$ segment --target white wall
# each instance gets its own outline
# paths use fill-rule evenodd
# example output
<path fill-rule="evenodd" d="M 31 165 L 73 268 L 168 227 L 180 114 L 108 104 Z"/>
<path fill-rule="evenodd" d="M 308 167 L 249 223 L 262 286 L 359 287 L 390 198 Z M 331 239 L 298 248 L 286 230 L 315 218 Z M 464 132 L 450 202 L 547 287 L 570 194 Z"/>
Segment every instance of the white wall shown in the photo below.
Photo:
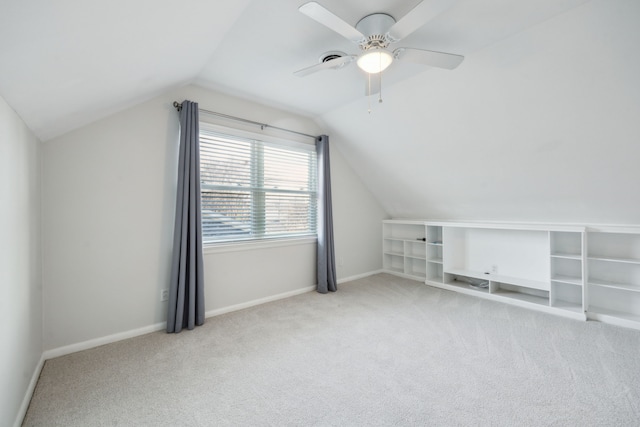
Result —
<path fill-rule="evenodd" d="M 640 177 L 638 162 L 640 155 L 640 56 L 635 54 L 640 44 L 640 3 L 636 0 L 592 0 L 576 8 L 471 55 L 454 71 L 430 70 L 384 90 L 384 103 L 374 105 L 372 113 L 367 115 L 367 100 L 363 99 L 324 115 L 323 121 L 360 177 L 394 217 L 635 224 L 640 222 L 640 199 L 634 197 Z"/>
<path fill-rule="evenodd" d="M 165 320 L 166 304 L 159 301 L 160 290 L 168 287 L 174 213 L 178 131 L 177 114 L 171 102 L 187 99 L 199 102 L 200 107 L 314 135 L 322 133 L 321 129 L 309 119 L 195 86 L 187 86 L 47 142 L 43 148 L 44 202 L 44 348 L 49 350 L 155 325 Z M 227 252 L 205 250 L 206 310 L 212 312 L 285 293 L 298 291 L 315 284 L 315 242 L 300 245 Z M 368 236 L 355 242 L 347 242 L 344 236 L 337 237 L 336 255 L 345 257 L 345 266 L 339 272 L 339 277 L 361 274 L 380 269 L 379 231 L 384 212 L 336 152 L 333 178 L 336 227 L 352 236 Z M 203 117 L 224 125 L 237 123 Z M 352 203 L 346 191 L 354 191 Z M 372 248 L 374 238 L 379 249 Z"/>
<path fill-rule="evenodd" d="M 42 355 L 42 304 L 40 210 L 41 203 L 40 162 L 41 153 L 40 142 L 4 100 L 0 96 L 0 293 L 0 323 L 3 329 L 2 344 L 0 348 L 0 425 L 12 425 L 26 409 L 22 404 Z"/>
<path fill-rule="evenodd" d="M 334 142 L 330 135 L 330 148 L 335 247 L 336 251 L 337 274 L 338 278 L 351 277 L 367 272 L 376 271 L 382 269 L 382 220 L 387 219 L 388 215 L 382 207 L 380 203 L 367 188 L 346 161 L 340 150 L 340 146 Z"/>

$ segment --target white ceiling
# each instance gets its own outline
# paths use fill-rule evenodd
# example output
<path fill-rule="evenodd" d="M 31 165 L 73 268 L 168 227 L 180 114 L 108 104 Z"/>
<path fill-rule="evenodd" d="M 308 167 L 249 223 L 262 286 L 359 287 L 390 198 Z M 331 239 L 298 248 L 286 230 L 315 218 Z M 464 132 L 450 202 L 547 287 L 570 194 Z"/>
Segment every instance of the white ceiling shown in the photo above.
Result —
<path fill-rule="evenodd" d="M 334 50 L 356 53 L 357 47 L 296 10 L 305 0 L 258 0 L 210 1 L 126 0 L 96 1 L 68 0 L 51 2 L 46 0 L 16 1 L 2 0 L 0 12 L 0 94 L 42 140 L 46 140 L 157 95 L 171 88 L 192 82 L 315 117 L 362 98 L 364 93 L 364 78 L 354 64 L 339 71 L 328 70 L 303 78 L 294 77 L 292 72 L 315 63 L 323 52 Z M 397 45 L 429 49 L 468 55 L 585 2 L 587 0 L 460 0 L 450 9 Z M 419 0 L 320 0 L 321 4 L 353 25 L 368 13 L 385 12 L 399 19 L 415 6 Z M 395 63 L 384 76 L 383 88 L 425 72 L 424 68 L 413 64 Z"/>
<path fill-rule="evenodd" d="M 467 59 L 454 71 L 430 69 L 397 61 L 383 74 L 383 104 L 364 96 L 364 78 L 353 64 L 341 70 L 328 70 L 300 79 L 292 73 L 315 63 L 321 54 L 334 49 L 356 54 L 356 46 L 296 10 L 306 0 L 187 0 L 180 2 L 164 0 L 109 1 L 47 0 L 14 1 L 0 0 L 0 94 L 42 140 L 47 140 L 182 85 L 192 83 L 311 117 L 330 135 L 333 144 L 392 217 L 534 221 L 640 223 L 640 202 L 634 196 L 640 176 L 637 160 L 640 156 L 640 55 L 640 1 L 634 0 L 461 0 L 397 45 L 463 54 Z M 323 5 L 353 25 L 368 13 L 385 12 L 400 20 L 420 0 L 318 0 Z"/>
<path fill-rule="evenodd" d="M 99 1 L 67 0 L 40 0 L 20 1 L 0 0 L 0 94 L 42 140 L 46 140 L 155 96 L 169 89 L 192 81 L 213 55 L 218 46 L 250 0 L 218 1 L 184 0 L 179 2 L 167 0 L 121 0 Z"/>

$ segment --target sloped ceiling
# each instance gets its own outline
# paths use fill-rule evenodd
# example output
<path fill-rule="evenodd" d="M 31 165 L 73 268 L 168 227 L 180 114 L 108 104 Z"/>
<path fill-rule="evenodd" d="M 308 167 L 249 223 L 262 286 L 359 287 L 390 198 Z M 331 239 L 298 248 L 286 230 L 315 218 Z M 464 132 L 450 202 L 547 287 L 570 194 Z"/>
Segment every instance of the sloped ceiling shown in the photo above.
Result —
<path fill-rule="evenodd" d="M 266 1 L 254 1 L 221 42 L 212 60 L 202 71 L 197 80 L 199 84 L 220 90 L 226 90 L 314 116 L 325 113 L 352 101 L 363 98 L 365 91 L 365 75 L 353 64 L 340 70 L 327 70 L 302 78 L 293 75 L 294 71 L 316 64 L 323 53 L 336 50 L 351 54 L 360 52 L 356 45 L 299 12 L 297 8 L 307 1 L 270 0 Z M 544 21 L 582 3 L 587 0 L 540 0 L 521 2 L 506 0 L 451 0 L 452 7 L 392 47 L 412 47 L 468 55 L 511 35 Z M 383 12 L 400 19 L 418 4 L 421 0 L 353 0 L 346 2 L 342 0 L 321 0 L 321 4 L 353 26 L 363 17 L 375 12 Z M 384 75 L 385 88 L 414 75 L 425 72 L 425 67 L 405 62 L 395 62 Z"/>
<path fill-rule="evenodd" d="M 93 1 L 73 0 L 51 1 L 46 0 L 4 1 L 0 1 L 0 94 L 43 141 L 141 102 L 172 88 L 192 81 L 212 56 L 217 46 L 248 4 L 250 0 L 218 1 L 185 0 L 180 2 L 165 0 L 125 0 Z"/>
<path fill-rule="evenodd" d="M 635 53 L 640 43 L 640 1 L 592 1 L 468 56 L 463 64 L 453 72 L 433 70 L 402 81 L 387 91 L 382 104 L 375 105 L 369 115 L 367 101 L 361 99 L 324 114 L 323 121 L 333 139 L 392 216 L 451 219 L 587 223 L 640 224 L 640 200 L 635 196 L 640 178 L 640 80 L 640 56 Z"/>
<path fill-rule="evenodd" d="M 0 94 L 14 108 L 41 139 L 46 140 L 154 96 L 173 87 L 195 82 L 205 86 L 315 116 L 364 97 L 365 79 L 354 64 L 340 71 L 329 70 L 304 78 L 293 77 L 293 71 L 315 64 L 322 53 L 335 49 L 356 54 L 358 47 L 297 11 L 306 0 L 263 0 L 211 1 L 189 0 L 178 2 L 165 0 L 61 1 L 32 0 L 27 2 L 5 1 L 1 3 L 0 24 Z M 452 52 L 467 55 L 582 3 L 587 0 L 532 0 L 525 2 L 506 0 L 451 0 L 452 7 L 404 40 L 400 45 Z M 322 0 L 322 4 L 354 26 L 364 16 L 376 12 L 386 12 L 399 19 L 418 4 L 420 0 Z M 424 73 L 424 67 L 398 63 L 384 75 L 385 88 L 412 75 Z"/>
<path fill-rule="evenodd" d="M 160 0 L 93 2 L 36 0 L 28 2 L 2 2 L 0 17 L 0 94 L 44 141 L 143 101 L 174 87 L 192 83 L 306 115 L 317 120 L 391 215 L 413 217 L 557 221 L 640 222 L 640 205 L 627 196 L 640 177 L 636 171 L 639 101 L 637 47 L 640 43 L 638 0 L 461 0 L 397 45 L 465 54 L 465 62 L 455 71 L 442 71 L 396 61 L 383 75 L 383 104 L 364 96 L 364 77 L 353 64 L 341 70 L 328 70 L 300 79 L 291 73 L 317 62 L 321 54 L 334 49 L 357 54 L 357 47 L 296 10 L 305 0 L 184 1 L 179 3 Z M 399 19 L 418 4 L 420 0 L 320 0 L 321 4 L 353 25 L 370 13 L 385 12 Z"/>

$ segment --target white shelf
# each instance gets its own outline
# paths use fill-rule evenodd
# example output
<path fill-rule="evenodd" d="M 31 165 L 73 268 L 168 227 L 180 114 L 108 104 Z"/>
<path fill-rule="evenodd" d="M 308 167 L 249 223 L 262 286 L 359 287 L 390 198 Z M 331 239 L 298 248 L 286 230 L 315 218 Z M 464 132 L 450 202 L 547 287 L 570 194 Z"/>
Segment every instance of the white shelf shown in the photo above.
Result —
<path fill-rule="evenodd" d="M 402 242 L 415 243 L 423 244 L 425 243 L 424 240 L 416 239 L 397 238 L 395 237 L 384 237 L 385 240 Z"/>
<path fill-rule="evenodd" d="M 576 225 L 557 224 L 545 223 L 520 223 L 516 222 L 466 221 L 425 221 L 424 223 L 429 226 L 456 227 L 460 228 L 489 229 L 519 230 L 532 231 L 548 231 L 575 232 L 580 233 L 586 230 L 586 226 Z"/>
<path fill-rule="evenodd" d="M 552 253 L 551 256 L 553 258 L 569 259 L 578 260 L 582 260 L 582 256 L 580 254 L 564 253 Z"/>
<path fill-rule="evenodd" d="M 481 288 L 473 286 L 472 287 L 469 283 L 458 281 L 451 280 L 444 283 L 447 285 L 456 288 L 461 288 L 465 290 L 469 290 L 481 293 L 489 293 L 489 289 L 487 288 Z"/>
<path fill-rule="evenodd" d="M 444 245 L 440 242 L 441 243 L 435 242 L 427 242 L 427 245 L 436 246 L 442 246 Z"/>
<path fill-rule="evenodd" d="M 574 303 L 566 301 L 556 301 L 556 302 L 552 304 L 552 307 L 577 313 L 583 313 L 583 309 L 581 304 Z"/>
<path fill-rule="evenodd" d="M 447 269 L 443 272 L 447 273 L 460 276 L 464 276 L 474 278 L 489 280 L 490 275 L 479 272 L 461 269 Z"/>
<path fill-rule="evenodd" d="M 383 224 L 394 224 L 402 226 L 409 225 L 415 225 L 424 226 L 426 222 L 426 221 L 422 220 L 400 219 L 386 219 L 388 220 L 383 220 Z"/>
<path fill-rule="evenodd" d="M 443 259 L 441 258 L 430 258 L 432 259 L 427 259 L 427 261 L 432 263 L 443 264 Z"/>
<path fill-rule="evenodd" d="M 640 286 L 631 284 L 626 284 L 606 281 L 600 280 L 590 280 L 589 285 L 596 286 L 608 288 L 623 290 L 625 291 L 640 292 Z"/>
<path fill-rule="evenodd" d="M 477 272 L 460 269 L 446 269 L 445 273 L 487 280 L 529 288 L 548 291 L 550 288 L 550 283 L 541 281 L 515 277 L 490 274 L 486 274 L 483 272 Z"/>
<path fill-rule="evenodd" d="M 640 315 L 633 314 L 631 313 L 608 309 L 596 306 L 590 306 L 588 311 L 591 314 L 606 316 L 613 318 L 622 319 L 627 321 L 636 322 L 640 322 Z"/>
<path fill-rule="evenodd" d="M 400 252 L 396 252 L 386 251 L 383 253 L 386 255 L 396 256 L 399 257 L 403 257 L 405 256 L 404 253 Z"/>
<path fill-rule="evenodd" d="M 404 254 L 404 257 L 407 258 L 417 259 L 422 260 L 426 260 L 426 256 L 422 255 L 416 255 L 408 254 Z"/>
<path fill-rule="evenodd" d="M 508 290 L 501 289 L 492 293 L 494 295 L 526 302 L 544 306 L 549 306 L 549 302 L 548 298 L 536 296 Z"/>
<path fill-rule="evenodd" d="M 568 276 L 560 275 L 556 275 L 551 278 L 551 281 L 565 283 L 580 286 L 582 286 L 583 283 L 581 278 L 577 277 Z"/>
<path fill-rule="evenodd" d="M 640 260 L 636 259 L 627 258 L 605 257 L 594 257 L 590 256 L 587 260 L 594 261 L 598 261 L 613 262 L 617 263 L 634 264 L 640 264 Z"/>

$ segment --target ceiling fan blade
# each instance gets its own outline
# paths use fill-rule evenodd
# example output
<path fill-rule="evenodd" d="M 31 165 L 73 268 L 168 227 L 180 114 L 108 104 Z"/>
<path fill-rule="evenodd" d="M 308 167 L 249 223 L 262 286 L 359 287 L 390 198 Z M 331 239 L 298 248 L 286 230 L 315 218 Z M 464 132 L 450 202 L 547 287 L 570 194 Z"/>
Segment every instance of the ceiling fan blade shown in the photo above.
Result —
<path fill-rule="evenodd" d="M 391 27 L 386 35 L 392 42 L 396 42 L 406 37 L 429 21 L 449 8 L 455 3 L 455 0 L 423 0 L 408 13 Z"/>
<path fill-rule="evenodd" d="M 303 77 L 316 72 L 327 69 L 339 69 L 345 66 L 354 60 L 356 56 L 347 55 L 316 64 L 312 66 L 294 72 L 294 76 Z"/>
<path fill-rule="evenodd" d="M 309 2 L 302 5 L 299 9 L 300 12 L 304 14 L 355 43 L 359 44 L 367 38 L 362 33 L 328 10 L 316 2 Z"/>
<path fill-rule="evenodd" d="M 393 51 L 395 58 L 419 64 L 448 69 L 454 69 L 463 61 L 464 56 L 454 54 L 411 48 L 399 48 Z"/>
<path fill-rule="evenodd" d="M 373 74 L 365 73 L 365 96 L 375 95 L 379 93 L 381 88 L 381 73 L 377 73 Z"/>

